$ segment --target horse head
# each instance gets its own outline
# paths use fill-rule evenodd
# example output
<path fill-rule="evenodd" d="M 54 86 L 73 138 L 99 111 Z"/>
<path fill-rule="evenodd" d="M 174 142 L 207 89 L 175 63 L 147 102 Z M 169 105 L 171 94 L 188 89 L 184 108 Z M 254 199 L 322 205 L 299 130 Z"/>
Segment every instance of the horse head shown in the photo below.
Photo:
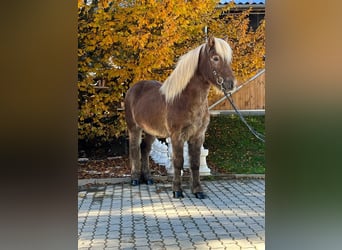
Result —
<path fill-rule="evenodd" d="M 232 56 L 232 50 L 228 43 L 224 40 L 219 38 L 215 38 L 211 36 L 208 41 L 205 47 L 206 60 L 207 62 L 206 69 L 206 76 L 211 83 L 215 86 L 225 91 L 232 90 L 236 87 L 236 80 L 233 73 L 231 66 Z"/>

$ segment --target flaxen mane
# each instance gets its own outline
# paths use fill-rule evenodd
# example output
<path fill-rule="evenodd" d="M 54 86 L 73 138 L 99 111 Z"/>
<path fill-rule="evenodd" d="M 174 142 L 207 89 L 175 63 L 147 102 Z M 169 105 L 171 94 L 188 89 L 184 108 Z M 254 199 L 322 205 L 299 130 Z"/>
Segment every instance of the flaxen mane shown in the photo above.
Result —
<path fill-rule="evenodd" d="M 200 54 L 202 48 L 206 46 L 206 44 L 203 44 L 198 47 L 190 51 L 186 54 L 180 57 L 175 69 L 171 74 L 165 81 L 159 91 L 165 96 L 167 102 L 172 102 L 185 88 L 194 74 L 197 68 Z M 214 38 L 215 40 L 215 49 L 218 54 L 225 60 L 230 63 L 232 56 L 232 51 L 229 45 L 223 40 L 218 38 Z"/>

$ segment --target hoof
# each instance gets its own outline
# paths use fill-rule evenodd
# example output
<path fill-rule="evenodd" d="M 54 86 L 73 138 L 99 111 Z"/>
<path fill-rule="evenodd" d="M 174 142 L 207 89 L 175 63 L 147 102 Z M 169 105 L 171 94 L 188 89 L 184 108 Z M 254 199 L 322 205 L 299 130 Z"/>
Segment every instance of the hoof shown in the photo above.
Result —
<path fill-rule="evenodd" d="M 204 193 L 202 192 L 196 192 L 198 193 L 194 193 L 195 197 L 199 199 L 204 199 L 206 197 Z"/>
<path fill-rule="evenodd" d="M 131 180 L 131 185 L 134 186 L 138 186 L 140 184 L 139 181 L 140 180 Z"/>
<path fill-rule="evenodd" d="M 173 198 L 184 198 L 183 192 L 181 191 L 174 191 L 173 194 Z"/>
<path fill-rule="evenodd" d="M 148 179 L 146 182 L 147 185 L 153 185 L 154 184 L 154 180 L 152 179 Z"/>

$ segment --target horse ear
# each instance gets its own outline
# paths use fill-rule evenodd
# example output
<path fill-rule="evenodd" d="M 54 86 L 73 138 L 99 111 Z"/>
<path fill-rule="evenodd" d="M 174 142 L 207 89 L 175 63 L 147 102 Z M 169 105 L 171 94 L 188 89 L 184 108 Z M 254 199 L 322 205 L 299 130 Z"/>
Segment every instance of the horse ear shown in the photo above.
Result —
<path fill-rule="evenodd" d="M 225 35 L 223 38 L 224 41 L 228 42 L 228 35 Z"/>
<path fill-rule="evenodd" d="M 214 36 L 210 35 L 207 43 L 208 43 L 209 48 L 210 48 L 214 47 L 215 43 L 215 41 Z"/>

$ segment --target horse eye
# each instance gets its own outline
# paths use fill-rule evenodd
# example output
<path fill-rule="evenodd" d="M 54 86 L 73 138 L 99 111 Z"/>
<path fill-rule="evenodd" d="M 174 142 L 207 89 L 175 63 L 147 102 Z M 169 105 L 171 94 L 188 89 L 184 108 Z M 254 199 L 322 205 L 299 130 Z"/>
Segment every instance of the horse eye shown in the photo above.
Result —
<path fill-rule="evenodd" d="M 213 59 L 216 63 L 217 62 L 219 61 L 219 57 L 218 56 L 214 56 Z"/>

